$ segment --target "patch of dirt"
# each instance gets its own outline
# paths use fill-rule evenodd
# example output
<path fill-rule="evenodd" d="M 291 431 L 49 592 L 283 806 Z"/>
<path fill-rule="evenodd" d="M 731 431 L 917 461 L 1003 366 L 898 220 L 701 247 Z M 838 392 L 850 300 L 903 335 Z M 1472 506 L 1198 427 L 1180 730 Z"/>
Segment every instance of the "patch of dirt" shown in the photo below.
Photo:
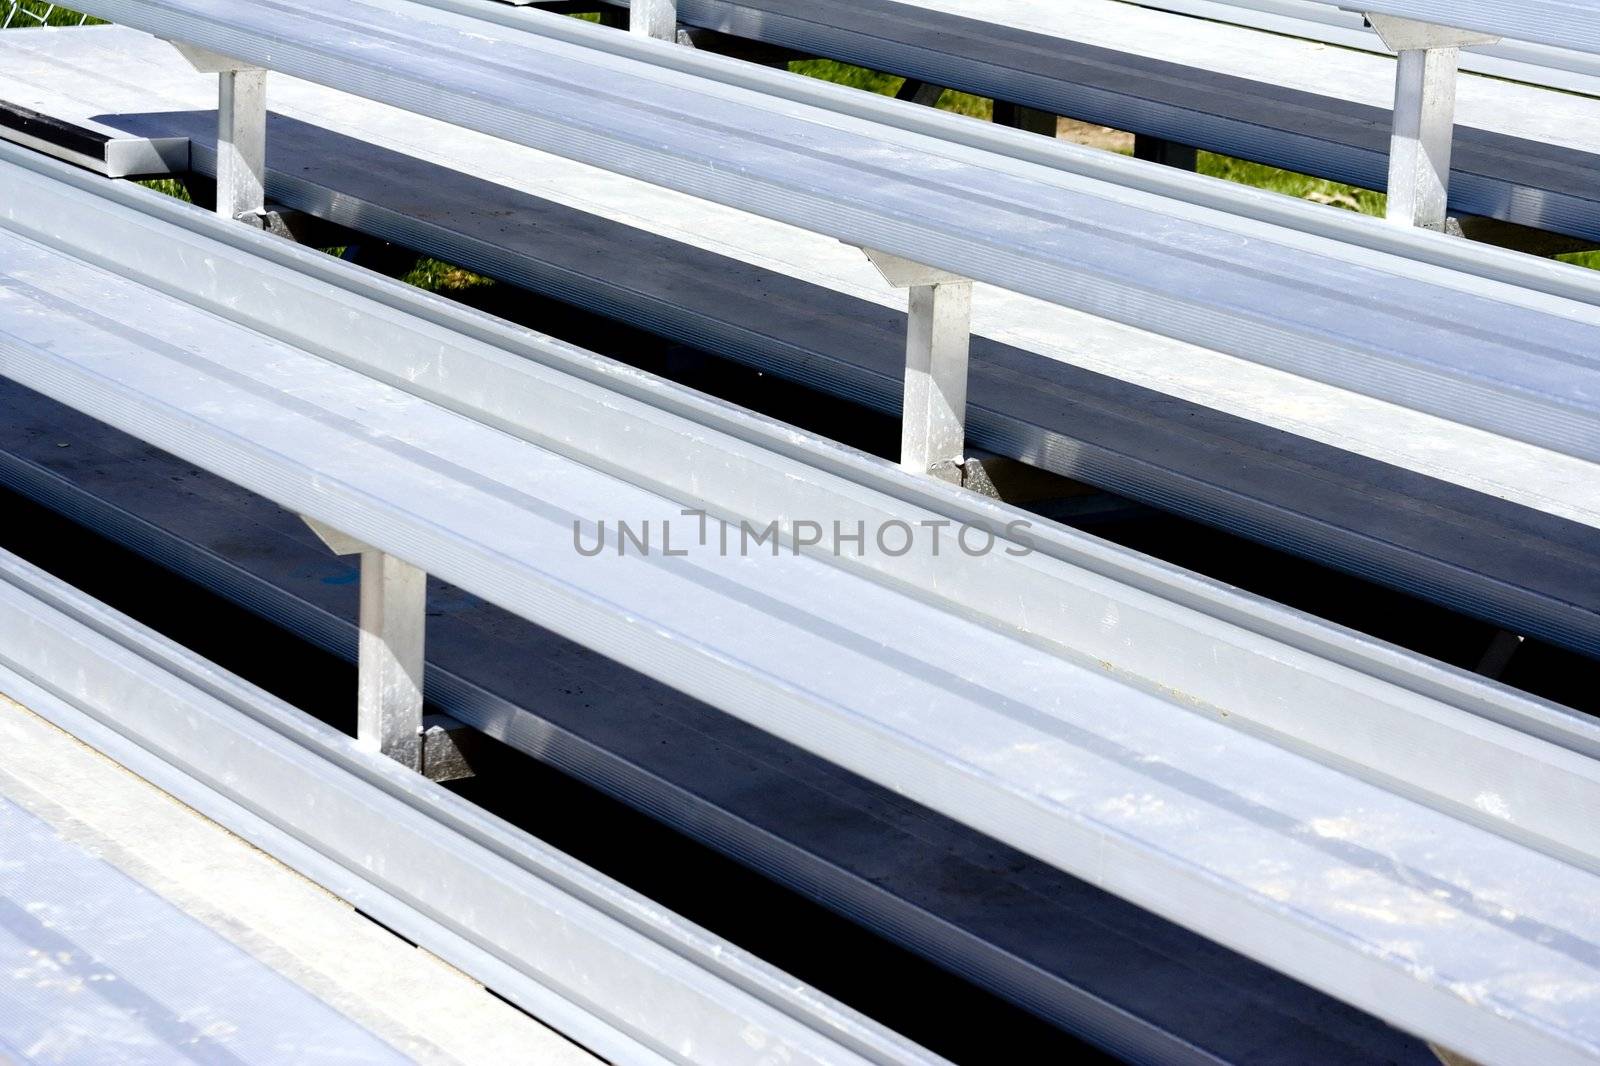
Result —
<path fill-rule="evenodd" d="M 1061 117 L 1057 125 L 1057 137 L 1081 145 L 1124 154 L 1131 154 L 1133 147 L 1133 134 L 1073 119 Z"/>

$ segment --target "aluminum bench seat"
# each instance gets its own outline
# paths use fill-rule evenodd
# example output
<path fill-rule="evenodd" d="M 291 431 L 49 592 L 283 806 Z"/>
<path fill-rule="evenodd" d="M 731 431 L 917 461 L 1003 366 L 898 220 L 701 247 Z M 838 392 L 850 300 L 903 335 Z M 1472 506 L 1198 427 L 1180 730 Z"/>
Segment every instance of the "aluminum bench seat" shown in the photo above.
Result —
<path fill-rule="evenodd" d="M 1410 1029 L 1486 1061 L 1584 1061 L 1599 1042 L 1594 943 L 1596 731 L 1588 720 L 1059 528 L 1037 527 L 1031 552 L 912 558 L 869 550 L 846 561 L 825 552 L 584 557 L 572 551 L 572 520 L 606 513 L 661 520 L 695 505 L 726 521 L 814 512 L 823 518 L 1014 522 L 1019 514 L 440 301 L 154 194 L 0 145 L 4 216 L 0 373 L 298 512 L 313 518 L 891 789 Z M 1407 752 L 1444 746 L 1452 757 L 1419 764 Z"/>
<path fill-rule="evenodd" d="M 340 32 L 329 33 L 329 12 L 305 0 L 252 5 L 198 0 L 90 0 L 92 13 L 185 42 L 232 65 L 279 71 L 736 210 L 747 211 L 954 277 L 992 285 L 1164 336 L 1589 462 L 1600 460 L 1600 409 L 1592 344 L 1600 286 L 1588 273 L 1306 204 L 948 115 L 539 12 L 488 15 L 444 10 L 444 0 L 354 0 L 336 14 Z M 252 94 L 248 124 L 265 139 L 264 94 Z M 611 90 L 599 98 L 585 88 L 604 83 Z"/>
<path fill-rule="evenodd" d="M 1298 1062 L 1336 1064 L 1358 1059 L 1433 1066 L 1432 1052 L 1406 1034 L 823 760 L 437 580 L 429 589 L 428 697 L 439 709 L 641 811 L 1081 1038 L 1121 1055 L 1175 1062 Z M 332 556 L 293 513 L 11 382 L 0 382 L 0 483 L 349 661 L 357 657 L 357 579 L 349 561 Z"/>
<path fill-rule="evenodd" d="M 1359 12 L 1311 0 L 1154 0 L 1143 5 L 1361 50 L 1384 51 Z M 1504 39 L 1495 44 L 1478 45 L 1464 51 L 1461 58 L 1462 69 L 1530 84 L 1583 93 L 1592 96 L 1600 95 L 1600 60 L 1593 54 L 1557 45 L 1532 43 L 1515 39 Z"/>
<path fill-rule="evenodd" d="M 1386 183 L 1395 59 L 1258 30 L 1111 0 L 804 0 L 678 0 L 679 20 L 686 24 L 840 60 L 1135 133 L 1381 191 Z M 1600 241 L 1600 205 L 1595 178 L 1600 150 L 1600 99 L 1469 74 L 1459 79 L 1456 134 L 1450 186 L 1452 211 Z M 437 0 L 452 7 L 475 0 Z"/>
<path fill-rule="evenodd" d="M 158 890 L 106 898 L 115 885 L 9 823 L 8 887 L 28 882 L 5 926 L 7 947 L 24 940 L 0 1017 L 0 1039 L 10 1058 L 43 1057 L 124 1062 L 411 1062 L 434 1055 L 590 1066 L 596 1062 L 683 1063 L 686 1043 L 700 1062 L 751 1063 L 751 1041 L 797 1062 L 935 1066 L 945 1061 L 534 837 L 438 786 L 13 554 L 0 551 L 0 695 L 12 752 L 37 756 L 11 773 L 48 792 L 77 790 L 89 809 L 40 803 L 63 832 Z M 152 785 L 183 808 L 176 825 L 137 796 Z M 96 830 L 109 823 L 136 837 L 130 848 Z M 259 929 L 274 907 L 291 912 L 277 929 Z M 169 902 L 195 908 L 200 925 L 172 913 Z M 69 750 L 67 765 L 27 741 Z M 170 862 L 188 875 L 161 877 Z"/>
<path fill-rule="evenodd" d="M 1510 628 L 1590 651 L 1600 648 L 1600 581 L 1592 565 L 1600 507 L 1586 511 L 1587 465 L 1528 450 L 1523 464 L 1499 467 L 1472 435 L 1419 416 L 1403 422 L 1347 393 L 1298 385 L 1161 339 L 988 289 L 980 299 L 969 436 L 974 443 L 1399 588 Z M 793 230 L 588 171 L 288 78 L 274 80 L 268 185 L 277 201 L 879 409 L 897 409 L 904 318 L 850 250 Z M 0 37 L 0 95 L 19 94 L 74 121 L 112 123 L 129 135 L 190 137 L 201 171 L 214 167 L 212 114 L 182 107 L 204 103 L 210 80 L 182 69 L 168 46 L 125 28 L 35 32 Z M 75 76 L 89 66 L 121 73 L 110 86 Z M 1417 472 L 1443 468 L 1466 488 Z"/>

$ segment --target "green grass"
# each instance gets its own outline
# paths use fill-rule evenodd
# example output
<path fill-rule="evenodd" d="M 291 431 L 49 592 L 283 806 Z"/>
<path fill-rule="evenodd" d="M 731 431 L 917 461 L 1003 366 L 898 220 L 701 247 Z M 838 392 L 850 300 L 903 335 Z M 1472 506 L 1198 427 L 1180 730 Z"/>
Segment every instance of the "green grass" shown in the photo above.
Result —
<path fill-rule="evenodd" d="M 422 258 L 403 279 L 407 283 L 425 290 L 450 295 L 454 295 L 494 285 L 493 279 L 476 274 L 464 268 L 430 258 Z"/>
<path fill-rule="evenodd" d="M 810 59 L 790 63 L 788 69 L 792 72 L 889 96 L 895 95 L 904 83 L 904 78 L 830 60 Z M 992 102 L 987 99 L 946 89 L 937 105 L 940 109 L 987 120 L 992 116 Z"/>
<path fill-rule="evenodd" d="M 1386 210 L 1386 196 L 1381 193 L 1209 152 L 1200 152 L 1196 169 L 1203 174 L 1361 213 L 1381 216 Z"/>
<path fill-rule="evenodd" d="M 187 189 L 181 181 L 174 179 L 152 179 L 139 181 L 139 184 L 180 200 L 186 202 L 193 202 Z"/>

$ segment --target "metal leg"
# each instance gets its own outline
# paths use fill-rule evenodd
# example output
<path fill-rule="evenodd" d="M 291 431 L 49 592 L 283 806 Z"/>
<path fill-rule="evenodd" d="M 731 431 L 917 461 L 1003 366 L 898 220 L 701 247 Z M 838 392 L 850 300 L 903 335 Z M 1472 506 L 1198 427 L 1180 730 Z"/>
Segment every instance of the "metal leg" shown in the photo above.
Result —
<path fill-rule="evenodd" d="M 415 268 L 421 256 L 416 252 L 391 243 L 358 235 L 356 240 L 346 245 L 342 259 L 392 278 L 403 278 Z"/>
<path fill-rule="evenodd" d="M 642 35 L 675 42 L 677 31 L 676 0 L 630 0 L 629 10 L 630 32 Z"/>
<path fill-rule="evenodd" d="M 446 781 L 471 776 L 475 732 L 446 715 L 423 716 L 427 577 L 425 571 L 309 517 L 301 518 L 336 555 L 360 555 L 357 742 L 435 780 Z"/>
<path fill-rule="evenodd" d="M 1366 18 L 1390 49 L 1398 54 L 1388 181 L 1388 219 L 1400 224 L 1442 231 L 1446 229 L 1459 51 L 1463 45 L 1492 42 L 1493 36 L 1370 13 Z"/>
<path fill-rule="evenodd" d="M 896 95 L 897 99 L 909 101 L 924 106 L 937 106 L 944 93 L 944 87 L 908 78 L 902 84 Z"/>
<path fill-rule="evenodd" d="M 1399 52 L 1388 183 L 1388 219 L 1403 224 L 1442 231 L 1445 225 L 1452 146 L 1458 50 L 1450 47 Z"/>
<path fill-rule="evenodd" d="M 1193 147 L 1164 139 L 1145 135 L 1135 134 L 1133 156 L 1140 159 L 1191 172 L 1197 170 L 1197 150 Z"/>
<path fill-rule="evenodd" d="M 232 219 L 258 219 L 265 210 L 264 170 L 266 142 L 266 70 L 257 68 L 220 71 L 217 147 L 217 214 Z"/>
<path fill-rule="evenodd" d="M 965 444 L 964 426 L 970 334 L 971 281 L 962 280 L 910 287 L 901 467 L 960 484 Z"/>
<path fill-rule="evenodd" d="M 1516 653 L 1522 646 L 1525 640 L 1523 636 L 1501 629 L 1495 635 L 1481 657 L 1474 671 L 1483 676 L 1495 679 L 1500 678 L 1509 666 Z"/>
<path fill-rule="evenodd" d="M 262 226 L 265 212 L 266 70 L 182 41 L 172 43 L 196 71 L 219 74 L 215 210 L 221 216 Z"/>
<path fill-rule="evenodd" d="M 992 120 L 995 124 L 1023 130 L 1054 138 L 1057 134 L 1059 117 L 1049 112 L 996 99 L 993 104 Z"/>
<path fill-rule="evenodd" d="M 905 378 L 902 423 L 901 466 L 910 471 L 960 485 L 965 457 L 965 421 L 970 331 L 972 283 L 967 279 L 873 250 L 865 252 L 889 283 L 909 291 Z"/>
<path fill-rule="evenodd" d="M 357 738 L 361 744 L 379 751 L 413 770 L 422 770 L 422 684 L 426 606 L 426 573 L 382 551 L 369 549 L 361 552 L 360 627 Z"/>

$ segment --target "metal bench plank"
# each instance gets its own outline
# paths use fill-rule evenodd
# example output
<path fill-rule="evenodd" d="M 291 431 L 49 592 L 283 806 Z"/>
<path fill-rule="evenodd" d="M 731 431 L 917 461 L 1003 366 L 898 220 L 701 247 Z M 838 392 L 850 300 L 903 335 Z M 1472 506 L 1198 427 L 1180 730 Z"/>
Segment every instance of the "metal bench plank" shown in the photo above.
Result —
<path fill-rule="evenodd" d="M 771 0 L 680 0 L 679 17 L 688 24 L 834 58 L 1137 133 L 1381 191 L 1385 185 L 1394 74 L 1393 57 L 1326 49 L 1318 44 L 1139 8 L 1113 0 L 1069 0 L 1041 5 L 1037 0 L 863 0 L 809 0 L 799 5 Z M 1461 78 L 1450 203 L 1453 210 L 1600 241 L 1593 176 L 1600 147 L 1600 102 L 1482 77 Z"/>
<path fill-rule="evenodd" d="M 602 512 L 662 519 L 691 501 L 749 518 L 778 500 L 898 519 L 1008 512 L 621 370 L 551 347 L 538 365 L 488 347 L 499 325 L 139 189 L 111 185 L 98 205 L 68 168 L 32 158 L 6 168 L 36 195 L 13 198 L 9 226 L 35 232 L 49 187 L 78 204 L 52 242 L 72 247 L 88 231 L 105 256 L 139 232 L 156 235 L 138 269 L 161 293 L 16 236 L 6 236 L 4 372 L 298 511 L 316 517 L 522 615 L 1139 903 L 1486 1061 L 1515 1061 L 1535 1049 L 1550 1061 L 1579 1061 L 1594 1053 L 1593 839 L 1593 724 L 1062 531 L 1039 530 L 1039 552 L 949 563 L 869 555 L 843 566 L 823 555 L 573 558 L 569 520 Z M 1452 751 L 1437 767 L 1403 757 L 1430 736 Z M 1504 791 L 1485 807 L 1469 797 L 1495 779 Z M 1531 819 L 1523 826 L 1498 808 L 1508 794 Z M 596 418 L 625 421 L 628 434 L 596 433 Z M 135 328 L 102 313 L 140 309 Z M 1318 715 L 1292 713 L 1315 690 Z"/>
<path fill-rule="evenodd" d="M 1144 194 L 921 134 L 860 120 L 861 95 L 840 89 L 838 107 L 817 107 L 687 74 L 674 46 L 532 12 L 547 30 L 520 33 L 413 4 L 368 0 L 330 14 L 302 0 L 217 9 L 194 0 L 92 0 L 93 13 L 174 36 L 498 136 L 1010 289 L 1590 460 L 1600 458 L 1600 373 L 1586 339 L 1596 311 L 1585 304 L 1557 305 L 1471 276 L 1419 270 L 1416 263 Z M 818 94 L 780 74 L 712 62 L 731 79 Z M 1138 164 L 1109 158 L 1102 165 L 1138 172 Z"/>
<path fill-rule="evenodd" d="M 603 791 L 1116 1055 L 1169 1062 L 1250 1061 L 1272 1055 L 1332 1064 L 1363 1057 L 1428 1066 L 1432 1053 L 1398 1031 L 748 725 L 440 582 L 430 584 L 427 698 L 450 715 Z M 5 381 L 0 389 L 0 482 L 349 661 L 356 655 L 356 585 L 350 564 L 329 555 L 296 515 L 50 400 Z"/>

